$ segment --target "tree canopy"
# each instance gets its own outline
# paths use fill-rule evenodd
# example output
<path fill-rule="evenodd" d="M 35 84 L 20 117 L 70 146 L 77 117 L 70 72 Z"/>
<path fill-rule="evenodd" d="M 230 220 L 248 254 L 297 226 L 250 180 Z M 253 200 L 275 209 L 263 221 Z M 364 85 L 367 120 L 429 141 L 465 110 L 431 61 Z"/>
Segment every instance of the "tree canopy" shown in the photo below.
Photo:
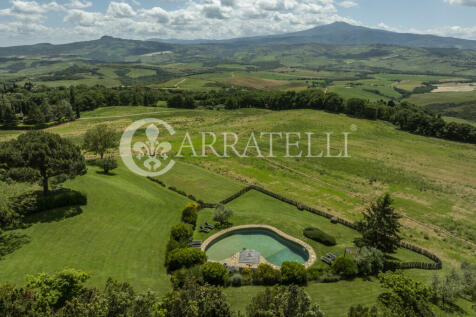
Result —
<path fill-rule="evenodd" d="M 116 132 L 105 124 L 100 124 L 92 128 L 87 131 L 84 137 L 83 148 L 96 154 L 99 154 L 101 159 L 103 159 L 105 153 L 110 149 L 117 146 L 118 136 Z"/>
<path fill-rule="evenodd" d="M 84 175 L 87 171 L 85 160 L 81 153 L 80 149 L 69 140 L 63 138 L 56 134 L 40 131 L 30 131 L 19 136 L 16 140 L 12 140 L 2 144 L 0 152 L 0 163 L 6 163 L 7 169 L 22 168 L 27 169 L 32 169 L 38 172 L 42 181 L 43 193 L 47 195 L 49 188 L 49 179 L 61 175 L 63 179 L 72 178 L 79 175 Z"/>
<path fill-rule="evenodd" d="M 392 200 L 388 192 L 378 199 L 376 203 L 371 203 L 370 207 L 363 213 L 364 219 L 359 224 L 363 237 L 363 242 L 368 246 L 376 248 L 384 252 L 394 252 L 398 247 L 401 238 L 399 235 L 399 230 L 400 226 L 399 221 L 400 217 L 396 212 L 392 206 Z"/>

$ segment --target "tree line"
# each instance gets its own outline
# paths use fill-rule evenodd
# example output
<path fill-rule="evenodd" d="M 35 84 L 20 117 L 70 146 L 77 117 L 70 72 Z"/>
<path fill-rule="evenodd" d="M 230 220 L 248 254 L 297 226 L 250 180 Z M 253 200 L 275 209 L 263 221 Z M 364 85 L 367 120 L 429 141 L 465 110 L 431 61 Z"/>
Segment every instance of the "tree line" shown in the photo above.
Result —
<path fill-rule="evenodd" d="M 225 109 L 256 108 L 275 110 L 308 109 L 324 110 L 335 113 L 342 113 L 359 118 L 388 121 L 396 125 L 402 130 L 421 135 L 463 142 L 476 143 L 476 127 L 464 123 L 446 122 L 439 116 L 422 107 L 405 102 L 397 104 L 392 101 L 387 102 L 383 101 L 372 102 L 357 98 L 351 98 L 346 101 L 336 93 L 323 91 L 319 89 L 309 89 L 298 92 L 292 91 L 270 91 L 248 90 L 229 89 L 227 90 L 193 93 L 185 95 L 176 95 L 169 98 L 168 106 L 176 108 L 194 108 L 200 106 L 205 107 L 223 105 Z"/>
<path fill-rule="evenodd" d="M 81 112 L 94 110 L 100 107 L 113 106 L 155 106 L 159 100 L 166 100 L 168 96 L 167 93 L 144 87 L 128 87 L 106 88 L 102 86 L 96 86 L 90 87 L 83 85 L 68 88 L 64 87 L 58 87 L 54 88 L 43 86 L 34 86 L 30 83 L 26 83 L 23 87 L 17 85 L 0 87 L 0 123 L 9 128 L 15 127 L 21 122 L 25 125 L 29 125 L 41 127 L 45 124 L 53 122 L 61 122 L 70 121 L 80 117 Z"/>
<path fill-rule="evenodd" d="M 229 110 L 244 108 L 260 108 L 274 110 L 309 109 L 323 110 L 335 113 L 341 113 L 360 118 L 388 121 L 396 125 L 402 130 L 421 135 L 476 144 L 476 127 L 463 123 L 447 122 L 437 115 L 422 107 L 405 102 L 400 103 L 380 101 L 374 102 L 357 98 L 345 100 L 338 94 L 317 89 L 309 89 L 298 92 L 292 91 L 265 91 L 250 89 L 238 89 L 232 88 L 217 90 L 194 92 L 188 92 L 177 90 L 159 90 L 146 87 L 126 87 L 106 88 L 102 86 L 96 86 L 90 87 L 83 85 L 68 88 L 64 87 L 50 88 L 43 86 L 34 86 L 30 83 L 26 83 L 24 87 L 4 85 L 1 89 L 0 108 L 0 121 L 4 126 L 11 127 L 17 125 L 21 117 L 25 124 L 39 125 L 50 122 L 60 122 L 74 119 L 80 117 L 80 112 L 93 110 L 100 107 L 113 106 L 156 106 L 159 101 L 167 101 L 167 106 L 173 108 L 222 107 Z"/>

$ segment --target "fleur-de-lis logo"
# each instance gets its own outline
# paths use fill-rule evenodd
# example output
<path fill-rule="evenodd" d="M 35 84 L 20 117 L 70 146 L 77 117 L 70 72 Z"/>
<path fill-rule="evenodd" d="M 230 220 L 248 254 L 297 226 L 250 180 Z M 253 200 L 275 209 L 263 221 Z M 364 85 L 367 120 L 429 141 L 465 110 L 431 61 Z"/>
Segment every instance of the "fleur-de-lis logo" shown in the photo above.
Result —
<path fill-rule="evenodd" d="M 167 172 L 173 167 L 175 163 L 173 159 L 169 160 L 165 167 L 162 167 L 169 158 L 168 152 L 172 149 L 171 143 L 159 140 L 159 133 L 168 132 L 171 136 L 175 133 L 174 129 L 167 123 L 159 119 L 151 118 L 139 120 L 127 127 L 122 136 L 120 144 L 120 151 L 121 157 L 127 167 L 132 171 L 137 174 L 144 176 L 152 177 L 161 175 Z M 147 139 L 146 141 L 139 141 L 132 143 L 133 137 L 136 131 L 144 126 L 148 126 L 145 131 Z M 154 123 L 157 123 L 164 128 L 160 130 Z M 140 163 L 134 160 L 135 157 Z"/>
<path fill-rule="evenodd" d="M 159 130 L 153 123 L 146 128 L 146 135 L 148 140 L 144 142 L 138 142 L 134 143 L 133 147 L 133 151 L 137 153 L 136 157 L 141 160 L 145 157 L 147 157 L 143 164 L 149 171 L 155 171 L 159 169 L 162 164 L 159 158 L 165 160 L 169 158 L 167 154 L 171 149 L 171 144 L 168 142 L 159 142 L 158 139 L 159 134 Z"/>

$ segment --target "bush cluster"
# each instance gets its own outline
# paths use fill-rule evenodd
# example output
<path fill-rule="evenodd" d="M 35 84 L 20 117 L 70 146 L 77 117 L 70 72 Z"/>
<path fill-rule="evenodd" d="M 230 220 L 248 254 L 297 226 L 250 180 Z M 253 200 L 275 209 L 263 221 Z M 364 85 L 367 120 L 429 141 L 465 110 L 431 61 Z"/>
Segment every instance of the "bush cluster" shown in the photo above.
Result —
<path fill-rule="evenodd" d="M 182 212 L 182 222 L 175 225 L 171 228 L 170 239 L 167 244 L 166 253 L 166 264 L 170 272 L 184 267 L 188 268 L 194 265 L 205 263 L 206 259 L 206 253 L 198 249 L 189 248 L 189 241 L 193 236 L 193 230 L 196 224 L 198 209 L 198 203 L 192 202 L 187 204 Z"/>
<path fill-rule="evenodd" d="M 313 227 L 309 227 L 304 229 L 303 234 L 308 238 L 319 242 L 325 244 L 323 245 L 332 246 L 336 245 L 336 241 L 335 238 L 317 228 Z"/>
<path fill-rule="evenodd" d="M 307 285 L 307 272 L 305 268 L 302 264 L 295 262 L 289 262 L 287 261 L 282 263 L 281 268 L 281 283 L 284 285 Z"/>
<path fill-rule="evenodd" d="M 257 269 L 253 274 L 253 283 L 256 285 L 264 285 L 269 286 L 279 284 L 281 281 L 281 272 L 268 264 L 259 264 Z"/>
<path fill-rule="evenodd" d="M 215 262 L 208 262 L 203 265 L 201 270 L 202 272 L 203 278 L 206 283 L 213 285 L 223 285 L 227 282 L 228 276 L 228 270 L 222 264 Z"/>
<path fill-rule="evenodd" d="M 206 259 L 206 254 L 199 249 L 195 248 L 179 248 L 171 251 L 168 255 L 168 262 L 167 260 L 169 270 L 173 271 L 184 267 L 188 268 L 195 265 L 199 265 L 205 263 Z"/>
<path fill-rule="evenodd" d="M 174 225 L 171 230 L 171 233 L 170 238 L 176 241 L 180 242 L 187 241 L 193 234 L 192 230 L 189 225 L 188 225 L 184 223 L 181 223 Z"/>
<path fill-rule="evenodd" d="M 187 204 L 182 212 L 182 214 L 181 218 L 184 223 L 190 224 L 195 228 L 198 216 L 198 204 L 194 202 L 191 202 Z"/>
<path fill-rule="evenodd" d="M 356 263 L 355 260 L 349 257 L 345 257 L 341 256 L 336 259 L 332 264 L 332 269 L 334 273 L 339 275 L 345 278 L 351 278 L 357 275 L 358 273 L 358 268 Z"/>

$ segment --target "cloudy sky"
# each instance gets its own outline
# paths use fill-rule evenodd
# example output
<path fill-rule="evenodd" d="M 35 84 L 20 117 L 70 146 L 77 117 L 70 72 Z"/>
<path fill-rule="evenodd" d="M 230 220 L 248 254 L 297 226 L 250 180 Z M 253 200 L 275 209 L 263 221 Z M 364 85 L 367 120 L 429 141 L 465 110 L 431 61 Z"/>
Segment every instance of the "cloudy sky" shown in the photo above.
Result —
<path fill-rule="evenodd" d="M 114 1 L 104 0 L 99 1 L 87 0 L 0 0 L 0 46 L 40 43 L 40 42 L 59 43 L 96 39 L 104 35 L 135 39 L 163 38 L 198 39 L 220 39 L 237 37 L 280 33 L 308 29 L 318 25 L 341 21 L 366 26 L 404 32 L 427 33 L 471 39 L 476 39 L 476 0 L 118 0 Z"/>

